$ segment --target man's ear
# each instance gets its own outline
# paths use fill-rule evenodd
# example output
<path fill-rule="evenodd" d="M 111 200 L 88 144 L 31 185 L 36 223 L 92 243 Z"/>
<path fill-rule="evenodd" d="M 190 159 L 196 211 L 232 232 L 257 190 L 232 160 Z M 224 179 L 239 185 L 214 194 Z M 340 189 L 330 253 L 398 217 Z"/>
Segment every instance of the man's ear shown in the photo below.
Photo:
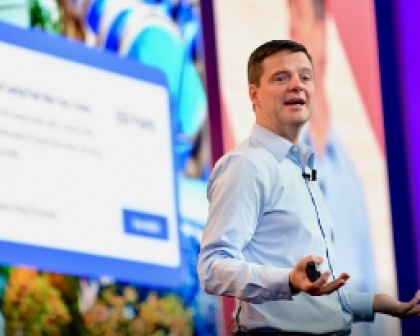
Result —
<path fill-rule="evenodd" d="M 255 106 L 259 106 L 258 95 L 258 87 L 254 84 L 249 84 L 249 97 L 254 107 Z"/>

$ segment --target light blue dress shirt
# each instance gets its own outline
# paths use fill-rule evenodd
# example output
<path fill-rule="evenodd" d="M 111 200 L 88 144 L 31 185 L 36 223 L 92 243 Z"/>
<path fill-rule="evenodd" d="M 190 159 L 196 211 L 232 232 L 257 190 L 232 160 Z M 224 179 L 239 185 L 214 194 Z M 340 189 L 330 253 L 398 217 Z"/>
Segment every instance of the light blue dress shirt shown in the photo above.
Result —
<path fill-rule="evenodd" d="M 314 297 L 302 292 L 292 296 L 289 284 L 289 274 L 297 262 L 308 255 L 323 257 L 322 272 L 329 270 L 333 277 L 338 276 L 333 239 L 333 224 L 317 181 L 305 181 L 302 175 L 303 171 L 310 172 L 314 165 L 314 155 L 312 150 L 304 144 L 295 145 L 258 125 L 254 125 L 250 137 L 218 161 L 211 175 L 208 186 L 209 216 L 203 235 L 198 263 L 198 268 L 201 284 L 208 293 L 234 297 L 241 301 L 240 325 L 247 329 L 262 328 L 314 333 L 339 332 L 347 333 L 353 322 L 374 320 L 372 293 L 351 292 L 341 289 L 329 295 Z"/>
<path fill-rule="evenodd" d="M 377 284 L 372 245 L 370 239 L 369 227 L 364 194 L 362 186 L 352 161 L 337 135 L 331 128 L 328 134 L 327 144 L 322 154 L 316 157 L 315 164 L 318 174 L 318 182 L 334 224 L 335 252 L 337 258 L 340 262 L 338 272 L 347 272 L 352 276 L 346 284 L 346 290 L 362 292 L 377 292 Z M 375 323 L 361 323 L 353 327 L 353 334 L 360 336 L 376 336 L 385 334 L 383 317 L 379 315 L 375 319 Z M 308 129 L 305 129 L 301 137 L 305 144 L 311 145 Z"/>

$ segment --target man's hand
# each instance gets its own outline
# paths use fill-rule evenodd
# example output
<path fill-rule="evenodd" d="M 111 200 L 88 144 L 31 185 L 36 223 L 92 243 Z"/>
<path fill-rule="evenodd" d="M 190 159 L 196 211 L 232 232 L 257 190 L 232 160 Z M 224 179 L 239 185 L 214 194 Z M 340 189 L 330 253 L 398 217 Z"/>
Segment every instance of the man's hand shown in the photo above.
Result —
<path fill-rule="evenodd" d="M 315 282 L 311 282 L 306 273 L 306 267 L 308 263 L 312 261 L 317 264 L 321 264 L 323 260 L 319 257 L 312 256 L 308 256 L 298 261 L 298 262 L 290 274 L 289 280 L 291 285 L 292 289 L 297 291 L 301 291 L 313 296 L 317 296 L 329 294 L 335 291 L 344 285 L 350 276 L 346 273 L 341 274 L 338 278 L 331 282 L 328 282 L 328 279 L 331 273 L 327 272 L 323 273 Z"/>
<path fill-rule="evenodd" d="M 407 302 L 401 302 L 387 295 L 383 294 L 376 294 L 374 299 L 373 307 L 375 312 L 377 312 L 389 315 L 400 318 L 408 318 L 413 317 L 420 316 L 420 307 L 419 303 L 420 297 L 420 289 L 411 301 Z"/>

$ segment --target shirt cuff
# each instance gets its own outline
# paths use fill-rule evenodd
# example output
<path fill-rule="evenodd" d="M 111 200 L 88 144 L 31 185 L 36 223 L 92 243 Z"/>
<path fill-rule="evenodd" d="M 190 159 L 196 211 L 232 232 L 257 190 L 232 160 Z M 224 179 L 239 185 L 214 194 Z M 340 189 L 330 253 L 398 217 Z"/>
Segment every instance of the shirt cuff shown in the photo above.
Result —
<path fill-rule="evenodd" d="M 353 315 L 353 322 L 370 322 L 374 321 L 375 314 L 373 310 L 373 306 L 374 294 L 368 293 L 351 293 L 349 296 L 349 307 Z"/>
<path fill-rule="evenodd" d="M 290 301 L 293 300 L 293 296 L 291 290 L 289 282 L 289 276 L 292 269 L 269 268 L 268 275 L 268 291 L 269 297 L 268 299 L 273 301 L 278 300 L 286 300 Z"/>

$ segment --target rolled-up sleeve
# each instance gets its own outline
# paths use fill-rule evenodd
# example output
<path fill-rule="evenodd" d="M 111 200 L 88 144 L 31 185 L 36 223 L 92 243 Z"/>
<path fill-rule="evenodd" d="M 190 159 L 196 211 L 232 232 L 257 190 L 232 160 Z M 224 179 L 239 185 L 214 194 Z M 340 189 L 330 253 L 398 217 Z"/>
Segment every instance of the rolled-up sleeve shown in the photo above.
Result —
<path fill-rule="evenodd" d="M 211 294 L 229 296 L 253 303 L 261 303 L 273 300 L 293 300 L 289 284 L 289 275 L 292 269 L 281 269 L 245 261 L 242 251 L 251 240 L 257 226 L 259 219 L 263 214 L 266 194 L 263 177 L 256 167 L 247 159 L 239 155 L 232 155 L 222 159 L 216 166 L 210 178 L 208 188 L 209 210 L 208 220 L 203 234 L 198 262 L 198 272 L 201 284 L 206 292 Z"/>
<path fill-rule="evenodd" d="M 370 322 L 374 321 L 375 314 L 373 308 L 374 294 L 370 293 L 361 293 L 341 291 L 343 299 L 345 300 L 346 305 L 352 313 L 353 318 L 353 322 Z"/>

